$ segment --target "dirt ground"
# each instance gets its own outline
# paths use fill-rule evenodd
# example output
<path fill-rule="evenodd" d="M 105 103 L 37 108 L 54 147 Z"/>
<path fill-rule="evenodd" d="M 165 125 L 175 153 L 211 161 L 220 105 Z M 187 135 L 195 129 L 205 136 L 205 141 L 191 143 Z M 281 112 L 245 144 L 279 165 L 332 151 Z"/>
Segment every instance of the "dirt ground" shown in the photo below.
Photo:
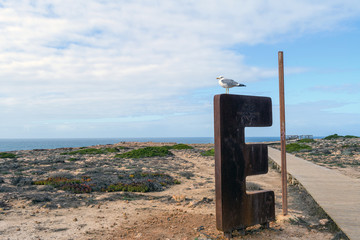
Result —
<path fill-rule="evenodd" d="M 3 158 L 1 164 L 8 166 L 6 170 L 2 170 L 0 182 L 0 239 L 116 239 L 225 239 L 222 232 L 216 230 L 214 172 L 214 156 L 201 156 L 203 151 L 213 148 L 212 144 L 192 144 L 193 149 L 181 150 L 170 150 L 175 155 L 166 157 L 157 157 L 135 160 L 131 159 L 113 160 L 114 153 L 80 156 L 78 161 L 69 161 L 69 156 L 59 154 L 70 149 L 62 149 L 42 151 L 17 151 L 18 158 L 16 167 L 8 167 L 12 160 Z M 289 216 L 283 217 L 281 209 L 281 184 L 280 175 L 275 169 L 269 168 L 269 174 L 249 177 L 247 180 L 249 191 L 260 189 L 273 190 L 275 194 L 276 221 L 270 223 L 270 228 L 264 229 L 258 225 L 247 229 L 244 236 L 234 233 L 233 239 L 346 239 L 332 222 L 313 201 L 300 186 L 289 186 L 288 192 L 289 204 Z M 49 176 L 55 172 L 78 174 L 94 172 L 101 174 L 116 173 L 129 170 L 158 171 L 166 173 L 179 180 L 181 184 L 171 185 L 162 191 L 141 193 L 119 192 L 106 192 L 74 193 L 45 186 L 26 185 L 26 179 L 34 181 Z M 125 146 L 127 151 L 136 148 L 167 145 L 159 143 L 121 143 L 110 146 Z M 24 184 L 19 186 L 13 178 L 21 168 L 21 174 Z M 35 159 L 39 164 L 33 166 Z M 52 156 L 52 161 L 47 160 Z M 105 146 L 95 146 L 100 148 Z"/>

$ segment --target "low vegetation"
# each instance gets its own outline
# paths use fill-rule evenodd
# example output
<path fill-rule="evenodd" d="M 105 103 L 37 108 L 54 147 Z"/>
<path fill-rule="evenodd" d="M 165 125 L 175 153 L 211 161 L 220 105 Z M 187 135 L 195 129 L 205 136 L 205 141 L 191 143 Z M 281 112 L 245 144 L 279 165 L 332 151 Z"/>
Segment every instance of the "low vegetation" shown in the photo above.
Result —
<path fill-rule="evenodd" d="M 101 182 L 102 187 L 98 187 L 99 182 L 94 179 L 88 176 L 83 176 L 79 178 L 53 177 L 48 178 L 44 180 L 33 181 L 33 185 L 49 185 L 55 188 L 75 193 L 89 193 L 94 191 L 107 192 L 123 191 L 124 192 L 141 192 L 158 191 L 162 190 L 169 185 L 180 184 L 180 181 L 177 180 L 166 174 L 155 172 L 156 173 L 144 172 L 133 172 L 135 173 L 118 175 L 118 181 L 115 183 L 107 183 Z"/>
<path fill-rule="evenodd" d="M 298 152 L 302 150 L 311 150 L 313 149 L 309 146 L 305 144 L 293 143 L 291 143 L 286 145 L 286 151 L 290 153 L 294 152 Z"/>
<path fill-rule="evenodd" d="M 193 149 L 193 147 L 185 144 L 178 144 L 171 146 L 168 148 L 178 150 L 189 149 Z"/>
<path fill-rule="evenodd" d="M 168 150 L 174 149 L 175 150 L 194 149 L 190 146 L 185 144 L 177 144 L 172 146 L 151 147 L 146 147 L 138 149 L 136 149 L 123 153 L 115 155 L 115 158 L 132 158 L 136 159 L 138 158 L 157 157 L 163 157 L 170 156 L 174 155 Z"/>
<path fill-rule="evenodd" d="M 344 145 L 342 145 L 341 148 L 360 148 L 360 145 L 356 144 L 350 144 L 352 145 L 346 144 Z"/>
<path fill-rule="evenodd" d="M 132 182 L 134 183 L 125 184 L 127 183 L 122 183 L 112 184 L 107 187 L 106 191 L 111 192 L 119 191 L 132 192 L 148 192 L 149 190 L 148 184 L 144 183 Z"/>
<path fill-rule="evenodd" d="M 166 174 L 155 172 L 156 173 L 144 172 L 136 172 L 131 174 L 125 175 L 118 175 L 121 182 L 114 184 L 110 185 L 104 190 L 110 192 L 116 191 L 139 192 L 143 192 L 156 191 L 160 188 L 175 184 L 180 184 L 180 181 L 177 180 Z"/>
<path fill-rule="evenodd" d="M 69 179 L 65 177 L 56 177 L 52 178 L 52 177 L 48 178 L 45 180 L 34 181 L 32 185 L 49 185 L 59 189 L 69 191 L 75 193 L 88 193 L 92 191 L 92 189 L 90 185 L 86 184 L 87 182 L 91 181 L 91 178 L 85 176 L 80 179 Z"/>
<path fill-rule="evenodd" d="M 161 157 L 172 156 L 173 154 L 169 151 L 169 147 L 163 146 L 161 147 L 148 147 L 137 149 L 132 150 L 124 153 L 115 155 L 115 158 L 133 158 L 137 159 L 137 158 L 156 157 Z"/>
<path fill-rule="evenodd" d="M 205 151 L 200 154 L 203 156 L 214 156 L 215 154 L 215 149 L 211 149 L 206 151 Z"/>
<path fill-rule="evenodd" d="M 344 138 L 360 138 L 357 136 L 349 135 L 345 135 Z"/>
<path fill-rule="evenodd" d="M 313 143 L 316 141 L 313 139 L 301 139 L 296 141 L 298 142 L 296 143 Z"/>
<path fill-rule="evenodd" d="M 105 154 L 119 152 L 119 148 L 120 149 L 123 147 L 119 147 L 115 148 L 103 148 L 99 149 L 95 148 L 87 148 L 74 151 L 63 153 L 60 154 L 62 155 L 74 155 L 78 154 L 82 155 L 89 154 Z"/>
<path fill-rule="evenodd" d="M 337 134 L 333 134 L 331 135 L 330 135 L 326 137 L 323 138 L 326 140 L 330 140 L 335 139 L 343 137 Z"/>
<path fill-rule="evenodd" d="M 16 154 L 4 152 L 0 152 L 0 158 L 16 158 L 17 157 Z"/>
<path fill-rule="evenodd" d="M 351 135 L 347 135 L 343 136 L 337 134 L 334 134 L 330 135 L 324 138 L 324 139 L 329 140 L 341 138 L 359 138 L 359 137 Z"/>

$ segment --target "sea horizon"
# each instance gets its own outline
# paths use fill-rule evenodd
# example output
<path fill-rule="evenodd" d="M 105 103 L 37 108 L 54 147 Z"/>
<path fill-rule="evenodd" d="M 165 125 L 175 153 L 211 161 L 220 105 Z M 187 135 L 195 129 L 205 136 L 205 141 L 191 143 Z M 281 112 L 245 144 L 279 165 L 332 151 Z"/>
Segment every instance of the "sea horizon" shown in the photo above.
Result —
<path fill-rule="evenodd" d="M 84 147 L 91 146 L 99 145 L 114 144 L 120 142 L 156 142 L 194 144 L 198 143 L 201 144 L 214 144 L 214 137 L 140 137 L 127 137 L 123 138 L 119 137 L 120 138 L 0 138 L 0 152 L 9 151 L 29 150 L 38 149 L 47 149 Z M 265 142 L 280 141 L 280 137 L 246 137 L 245 140 L 247 142 Z"/>

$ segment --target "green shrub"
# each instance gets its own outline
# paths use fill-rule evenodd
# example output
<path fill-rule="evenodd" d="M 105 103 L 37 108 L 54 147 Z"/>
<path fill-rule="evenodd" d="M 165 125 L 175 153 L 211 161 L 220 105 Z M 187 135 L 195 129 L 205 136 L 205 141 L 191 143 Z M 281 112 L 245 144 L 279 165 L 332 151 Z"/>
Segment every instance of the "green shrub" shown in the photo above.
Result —
<path fill-rule="evenodd" d="M 316 141 L 313 139 L 301 139 L 296 141 L 299 143 L 312 143 Z"/>
<path fill-rule="evenodd" d="M 89 176 L 83 176 L 75 178 L 71 177 L 50 177 L 44 180 L 33 181 L 32 184 L 35 185 L 49 185 L 55 188 L 75 193 L 89 193 L 95 191 L 103 191 L 112 192 L 116 191 L 135 192 L 140 192 L 159 191 L 168 186 L 169 185 L 180 184 L 180 182 L 169 175 L 163 173 L 155 172 L 139 172 L 126 173 L 118 176 L 118 181 L 114 183 L 115 182 L 107 182 L 101 181 L 100 183 L 98 179 L 93 179 Z"/>
<path fill-rule="evenodd" d="M 177 144 L 172 146 L 171 145 L 170 149 L 182 150 L 183 149 L 192 149 L 194 148 L 190 146 L 185 144 Z"/>
<path fill-rule="evenodd" d="M 345 135 L 344 138 L 360 138 L 357 136 L 349 135 Z"/>
<path fill-rule="evenodd" d="M 134 192 L 147 192 L 149 191 L 149 187 L 144 183 L 128 183 L 130 184 L 122 183 L 116 183 L 118 184 L 113 184 L 109 185 L 106 189 L 106 191 L 111 192 L 119 191 Z"/>
<path fill-rule="evenodd" d="M 344 137 L 337 134 L 332 134 L 334 135 L 330 135 L 324 138 L 324 139 L 328 140 L 337 139 L 342 137 Z"/>
<path fill-rule="evenodd" d="M 65 191 L 69 191 L 75 193 L 88 193 L 92 192 L 92 187 L 86 184 L 66 184 L 61 187 L 61 189 Z"/>
<path fill-rule="evenodd" d="M 313 149 L 309 146 L 304 144 L 292 143 L 291 143 L 286 145 L 286 151 L 290 153 L 295 152 L 297 152 L 301 150 L 309 150 Z"/>
<path fill-rule="evenodd" d="M 344 144 L 346 145 L 342 145 L 341 148 L 359 148 L 360 146 L 360 145 L 356 144 L 350 144 L 352 145 Z"/>
<path fill-rule="evenodd" d="M 115 155 L 116 158 L 138 158 L 155 157 L 159 157 L 172 156 L 173 154 L 169 151 L 169 147 L 162 146 L 164 147 L 148 147 L 132 150 L 131 151 L 120 154 Z"/>
<path fill-rule="evenodd" d="M 15 158 L 18 156 L 12 153 L 1 152 L 0 154 L 0 158 Z"/>
<path fill-rule="evenodd" d="M 155 172 L 141 172 L 140 171 L 136 172 L 123 174 L 118 176 L 119 182 L 115 184 L 112 184 L 101 190 L 111 192 L 117 191 L 136 192 L 143 192 L 156 191 L 161 190 L 161 186 L 159 189 L 159 185 L 165 187 L 169 185 L 179 184 L 182 183 L 178 180 L 173 178 L 169 175 L 163 173 Z"/>
<path fill-rule="evenodd" d="M 359 137 L 351 135 L 347 135 L 343 136 L 336 134 L 332 134 L 334 135 L 330 135 L 324 138 L 324 139 L 328 140 L 342 138 L 359 138 Z"/>
<path fill-rule="evenodd" d="M 105 153 L 115 153 L 120 151 L 116 148 L 106 148 L 104 149 L 103 149 Z"/>
<path fill-rule="evenodd" d="M 87 184 L 85 183 L 91 181 L 90 177 L 85 176 L 80 179 L 70 179 L 63 177 L 55 177 L 53 178 L 51 177 L 44 180 L 35 181 L 31 184 L 36 185 L 49 185 L 59 189 L 69 191 L 75 193 L 88 193 L 92 191 L 91 187 Z"/>
<path fill-rule="evenodd" d="M 206 151 L 205 151 L 200 154 L 203 156 L 214 156 L 215 154 L 215 149 L 211 149 Z"/>

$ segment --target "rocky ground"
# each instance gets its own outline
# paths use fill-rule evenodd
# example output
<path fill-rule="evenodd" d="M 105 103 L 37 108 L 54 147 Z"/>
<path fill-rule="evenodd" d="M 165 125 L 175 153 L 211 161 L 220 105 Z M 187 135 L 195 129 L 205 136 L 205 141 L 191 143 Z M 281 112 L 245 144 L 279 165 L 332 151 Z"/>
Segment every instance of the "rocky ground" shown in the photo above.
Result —
<path fill-rule="evenodd" d="M 304 145 L 310 146 L 311 149 L 304 149 L 291 153 L 301 158 L 305 159 L 322 166 L 339 171 L 343 174 L 351 177 L 359 179 L 360 177 L 360 138 L 350 138 L 340 137 L 340 138 L 325 140 L 327 139 L 316 139 L 311 142 L 306 142 L 292 141 L 292 143 L 296 143 Z M 280 144 L 276 144 L 272 146 L 280 149 Z"/>
<path fill-rule="evenodd" d="M 0 153 L 0 239 L 224 239 L 223 234 L 215 229 L 215 220 L 214 157 L 201 155 L 205 151 L 214 147 L 210 144 L 192 144 L 193 149 L 170 149 L 171 154 L 162 157 L 122 158 L 115 158 L 115 155 L 146 147 L 172 145 L 168 143 L 123 143 L 85 148 L 20 151 Z M 280 175 L 275 169 L 270 169 L 267 175 L 252 176 L 247 179 L 249 191 L 263 189 L 275 191 L 277 220 L 270 223 L 270 229 L 263 229 L 259 226 L 248 228 L 245 236 L 235 235 L 233 239 L 346 239 L 342 234 L 300 186 L 289 186 L 289 216 L 283 217 L 281 213 L 281 184 Z"/>

